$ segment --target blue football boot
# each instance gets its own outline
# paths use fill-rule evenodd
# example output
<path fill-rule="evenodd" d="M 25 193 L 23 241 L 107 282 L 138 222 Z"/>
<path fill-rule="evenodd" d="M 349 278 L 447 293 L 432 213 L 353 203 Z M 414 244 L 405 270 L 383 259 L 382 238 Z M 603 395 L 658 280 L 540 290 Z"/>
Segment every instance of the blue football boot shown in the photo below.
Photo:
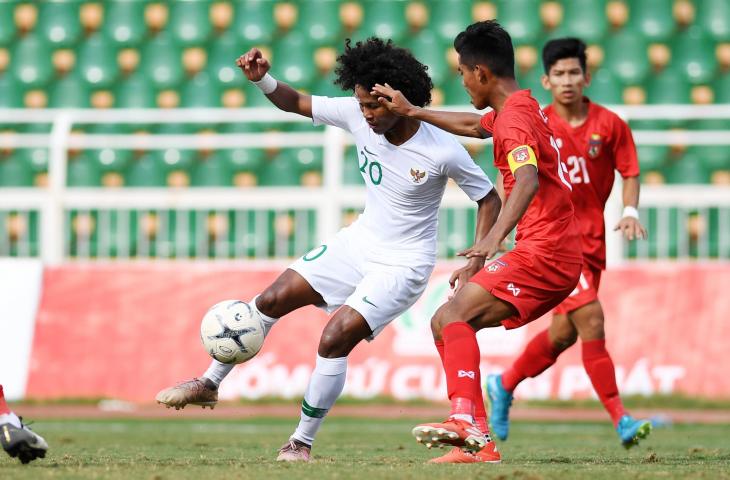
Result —
<path fill-rule="evenodd" d="M 513 399 L 513 395 L 505 390 L 502 383 L 502 375 L 491 374 L 487 377 L 486 386 L 487 395 L 490 405 L 490 413 L 489 418 L 492 429 L 492 433 L 501 440 L 506 440 L 509 432 L 509 410 L 512 404 Z"/>
<path fill-rule="evenodd" d="M 647 438 L 652 430 L 652 426 L 651 421 L 642 419 L 642 420 L 635 419 L 629 415 L 624 415 L 621 418 L 616 428 L 618 434 L 625 449 L 629 449 L 639 444 L 639 440 Z"/>

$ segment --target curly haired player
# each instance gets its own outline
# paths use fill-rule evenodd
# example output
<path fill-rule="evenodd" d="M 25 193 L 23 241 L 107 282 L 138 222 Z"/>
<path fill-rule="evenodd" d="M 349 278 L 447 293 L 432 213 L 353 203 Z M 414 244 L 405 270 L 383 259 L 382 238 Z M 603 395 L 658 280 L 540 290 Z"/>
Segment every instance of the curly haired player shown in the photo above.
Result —
<path fill-rule="evenodd" d="M 312 118 L 315 125 L 326 124 L 346 130 L 354 136 L 358 154 L 359 166 L 367 191 L 365 210 L 354 223 L 296 261 L 278 279 L 250 302 L 264 321 L 267 332 L 281 317 L 305 305 L 316 305 L 334 314 L 321 335 L 315 367 L 303 399 L 300 423 L 289 440 L 279 451 L 278 461 L 308 461 L 315 436 L 325 416 L 342 391 L 346 379 L 347 358 L 354 347 L 364 339 L 372 339 L 389 323 L 413 305 L 423 292 L 435 264 L 438 210 L 448 178 L 453 179 L 469 197 L 478 203 L 476 238 L 481 239 L 496 221 L 501 203 L 490 181 L 453 136 L 420 120 L 402 118 L 388 111 L 369 90 L 378 82 L 396 85 L 422 107 L 430 102 L 432 83 L 425 67 L 406 50 L 374 37 L 352 45 L 348 40 L 344 53 L 338 57 L 337 84 L 345 90 L 354 91 L 354 96 L 335 98 L 312 96 L 298 92 L 269 74 L 270 64 L 258 49 L 252 49 L 240 57 L 237 62 L 249 80 L 255 83 L 277 108 Z M 218 385 L 233 367 L 214 360 L 203 376 L 162 391 L 156 398 L 161 403 L 178 408 L 189 404 L 215 405 Z M 483 258 L 475 257 L 452 275 L 451 283 L 463 283 L 483 266 Z"/>

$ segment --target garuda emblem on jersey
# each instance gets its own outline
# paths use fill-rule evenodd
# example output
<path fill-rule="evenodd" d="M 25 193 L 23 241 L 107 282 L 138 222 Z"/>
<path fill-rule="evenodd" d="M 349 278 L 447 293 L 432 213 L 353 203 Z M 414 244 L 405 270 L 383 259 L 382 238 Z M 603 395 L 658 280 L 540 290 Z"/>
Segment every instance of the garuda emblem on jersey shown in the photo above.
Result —
<path fill-rule="evenodd" d="M 414 183 L 419 184 L 423 181 L 425 181 L 426 173 L 424 170 L 423 172 L 418 169 L 411 168 L 410 170 L 410 174 L 412 179 Z"/>
<path fill-rule="evenodd" d="M 596 133 L 592 134 L 589 140 L 589 144 L 588 153 L 591 158 L 594 158 L 599 155 L 602 143 L 601 136 Z"/>

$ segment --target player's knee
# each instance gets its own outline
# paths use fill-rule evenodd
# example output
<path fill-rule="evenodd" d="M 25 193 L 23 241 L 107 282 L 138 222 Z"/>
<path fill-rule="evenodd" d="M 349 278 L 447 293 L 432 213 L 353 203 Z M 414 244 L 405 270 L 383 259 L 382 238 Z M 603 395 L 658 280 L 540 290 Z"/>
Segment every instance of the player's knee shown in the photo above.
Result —
<path fill-rule="evenodd" d="M 442 330 L 444 326 L 444 322 L 446 317 L 446 304 L 444 304 L 435 312 L 431 319 L 431 328 L 432 334 L 434 339 L 438 339 L 442 338 Z"/>
<path fill-rule="evenodd" d="M 577 331 L 572 330 L 570 331 L 564 331 L 558 332 L 551 338 L 553 345 L 557 350 L 562 351 L 568 348 L 574 344 L 577 340 Z"/>
<path fill-rule="evenodd" d="M 266 289 L 257 297 L 256 306 L 261 313 L 273 318 L 278 318 L 284 315 L 281 310 L 281 306 L 284 302 L 286 295 L 285 289 L 284 289 L 271 286 Z"/>
<path fill-rule="evenodd" d="M 581 336 L 586 339 L 599 339 L 604 338 L 604 320 L 602 316 L 598 315 L 591 315 L 583 324 L 581 330 Z"/>

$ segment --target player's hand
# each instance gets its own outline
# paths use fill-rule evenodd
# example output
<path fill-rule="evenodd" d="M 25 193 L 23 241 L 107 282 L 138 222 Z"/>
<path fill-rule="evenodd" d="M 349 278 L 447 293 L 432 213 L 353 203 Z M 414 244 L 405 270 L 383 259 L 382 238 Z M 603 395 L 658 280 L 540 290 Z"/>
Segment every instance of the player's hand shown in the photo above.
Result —
<path fill-rule="evenodd" d="M 268 60 L 264 58 L 262 53 L 258 48 L 253 48 L 239 57 L 236 61 L 237 66 L 239 67 L 250 81 L 258 81 L 262 79 L 266 73 L 270 70 L 271 66 Z"/>
<path fill-rule="evenodd" d="M 502 243 L 502 239 L 493 237 L 494 236 L 488 234 L 488 235 L 473 246 L 461 252 L 457 253 L 458 256 L 463 256 L 468 258 L 479 257 L 483 258 L 485 261 L 491 259 L 500 249 Z"/>
<path fill-rule="evenodd" d="M 458 292 L 468 281 L 474 275 L 484 266 L 484 259 L 480 257 L 474 257 L 469 259 L 466 265 L 453 272 L 449 280 L 450 287 L 454 290 L 450 298 Z"/>
<path fill-rule="evenodd" d="M 400 116 L 408 116 L 415 108 L 401 92 L 392 88 L 387 82 L 385 85 L 375 84 L 370 94 L 377 97 L 380 104 L 385 106 L 388 110 Z"/>
<path fill-rule="evenodd" d="M 646 229 L 639 220 L 633 217 L 624 217 L 619 222 L 614 229 L 614 231 L 620 231 L 627 240 L 641 239 L 645 239 L 649 236 Z"/>

